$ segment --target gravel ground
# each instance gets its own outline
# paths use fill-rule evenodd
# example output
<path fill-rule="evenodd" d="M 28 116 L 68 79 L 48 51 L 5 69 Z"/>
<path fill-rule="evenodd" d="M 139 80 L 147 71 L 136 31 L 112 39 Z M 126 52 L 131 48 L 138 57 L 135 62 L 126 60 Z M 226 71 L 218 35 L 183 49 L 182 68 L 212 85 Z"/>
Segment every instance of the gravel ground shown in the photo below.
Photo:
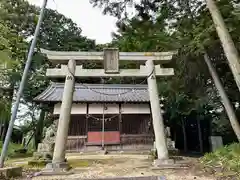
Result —
<path fill-rule="evenodd" d="M 165 180 L 195 180 L 193 179 L 202 180 L 213 180 L 216 178 L 200 175 L 195 175 L 200 173 L 196 172 L 192 168 L 187 169 L 175 170 L 154 170 L 150 169 L 151 165 L 151 160 L 148 159 L 148 156 L 144 155 L 83 155 L 79 156 L 69 156 L 68 158 L 69 162 L 76 162 L 79 160 L 98 160 L 87 167 L 78 167 L 74 168 L 74 174 L 69 175 L 55 176 L 40 176 L 32 178 L 34 180 L 44 180 L 44 179 L 48 180 L 72 179 L 90 179 L 94 178 L 95 179 L 107 177 L 129 177 L 152 176 L 158 176 L 165 177 Z M 191 159 L 192 163 L 197 160 Z"/>

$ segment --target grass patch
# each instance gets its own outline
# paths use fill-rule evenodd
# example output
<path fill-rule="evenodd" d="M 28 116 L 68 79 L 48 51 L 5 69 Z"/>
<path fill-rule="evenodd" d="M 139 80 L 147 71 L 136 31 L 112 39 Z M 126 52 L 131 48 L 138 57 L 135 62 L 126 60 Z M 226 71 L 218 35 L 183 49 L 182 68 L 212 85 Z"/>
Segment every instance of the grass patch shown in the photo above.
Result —
<path fill-rule="evenodd" d="M 23 147 L 21 144 L 17 144 L 10 142 L 8 148 L 8 154 L 7 152 L 8 159 L 19 158 L 24 158 L 32 156 L 33 152 L 34 151 L 28 151 L 26 152 L 18 151 L 24 148 Z M 0 151 L 2 151 L 3 142 L 1 140 L 0 143 Z"/>
<path fill-rule="evenodd" d="M 33 153 L 31 152 L 22 153 L 18 152 L 13 152 L 13 153 L 8 155 L 9 159 L 13 159 L 24 158 L 32 157 Z"/>
<path fill-rule="evenodd" d="M 70 159 L 72 160 L 68 160 L 68 162 L 70 166 L 70 167 L 74 168 L 81 167 L 88 167 L 95 163 L 95 161 L 93 160 L 77 159 Z M 25 165 L 24 168 L 31 168 L 29 169 L 34 168 L 41 169 L 45 167 L 47 163 L 49 163 L 52 161 L 40 160 L 31 160 L 27 162 L 29 163 Z"/>
<path fill-rule="evenodd" d="M 68 160 L 70 166 L 74 168 L 79 167 L 87 167 L 91 166 L 94 162 L 93 160 L 87 160 L 83 159 L 85 160 L 81 159 L 71 159 L 73 160 Z"/>
<path fill-rule="evenodd" d="M 121 159 L 116 159 L 118 160 L 114 159 L 69 159 L 68 162 L 70 166 L 74 168 L 79 167 L 88 167 L 92 165 L 96 164 L 107 165 L 105 164 L 112 165 L 122 163 L 123 163 L 127 160 Z"/>
<path fill-rule="evenodd" d="M 240 174 L 240 145 L 239 143 L 235 143 L 221 148 L 217 150 L 214 152 L 205 154 L 200 160 L 201 164 L 206 168 L 210 169 L 213 173 L 217 174 L 222 175 L 224 176 L 225 174 L 238 175 Z"/>
<path fill-rule="evenodd" d="M 14 154 L 15 150 L 23 148 L 21 144 L 17 144 L 10 142 L 8 148 L 8 156 Z M 2 151 L 3 142 L 1 140 L 0 143 L 0 150 Z"/>
<path fill-rule="evenodd" d="M 117 163 L 123 163 L 126 161 L 122 159 L 117 160 L 109 159 L 68 159 L 67 162 L 69 163 L 70 167 L 75 168 L 84 168 L 89 167 L 93 165 L 98 164 L 104 165 L 106 164 L 113 165 Z M 27 164 L 23 165 L 24 168 L 30 168 L 28 169 L 35 168 L 40 169 L 46 166 L 46 164 L 50 162 L 51 161 L 41 160 L 29 160 Z"/>

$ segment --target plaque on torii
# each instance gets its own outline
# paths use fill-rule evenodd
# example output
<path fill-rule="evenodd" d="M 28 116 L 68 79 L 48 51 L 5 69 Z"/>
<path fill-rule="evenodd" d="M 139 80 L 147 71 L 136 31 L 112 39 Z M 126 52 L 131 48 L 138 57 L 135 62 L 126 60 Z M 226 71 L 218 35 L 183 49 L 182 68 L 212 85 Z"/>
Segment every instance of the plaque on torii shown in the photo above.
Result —
<path fill-rule="evenodd" d="M 168 151 L 165 136 L 165 132 L 159 99 L 156 77 L 159 76 L 171 76 L 175 74 L 173 68 L 164 68 L 160 65 L 171 61 L 172 57 L 177 51 L 169 52 L 119 52 L 117 48 L 106 48 L 101 52 L 64 52 L 52 51 L 41 49 L 41 52 L 46 55 L 49 60 L 54 64 L 61 64 L 61 68 L 53 68 L 47 69 L 46 76 L 54 78 L 55 77 L 61 77 L 65 78 L 65 83 L 62 102 L 59 119 L 59 123 L 53 157 L 53 160 L 49 167 L 61 167 L 65 165 L 65 146 L 68 134 L 68 130 L 71 112 L 72 100 L 74 90 L 75 78 L 88 77 L 143 77 L 147 78 L 148 87 L 152 119 L 155 138 L 155 143 L 158 155 L 157 163 L 159 161 L 164 163 L 168 158 Z M 84 61 L 103 61 L 104 69 L 84 69 L 82 65 Z M 139 69 L 119 69 L 119 65 L 121 61 L 132 61 L 139 62 L 142 64 Z"/>
<path fill-rule="evenodd" d="M 105 74 L 114 74 L 119 73 L 119 50 L 116 48 L 105 48 L 104 51 L 104 69 Z"/>

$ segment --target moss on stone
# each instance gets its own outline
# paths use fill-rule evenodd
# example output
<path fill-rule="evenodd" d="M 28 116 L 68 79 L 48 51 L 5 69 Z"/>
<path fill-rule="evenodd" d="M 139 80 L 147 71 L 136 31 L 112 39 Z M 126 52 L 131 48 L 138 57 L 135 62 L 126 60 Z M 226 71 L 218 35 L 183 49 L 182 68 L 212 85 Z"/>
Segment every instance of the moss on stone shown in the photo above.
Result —
<path fill-rule="evenodd" d="M 45 164 L 52 162 L 48 160 L 30 160 L 32 161 L 28 161 L 28 166 L 31 167 L 43 167 L 47 165 Z"/>

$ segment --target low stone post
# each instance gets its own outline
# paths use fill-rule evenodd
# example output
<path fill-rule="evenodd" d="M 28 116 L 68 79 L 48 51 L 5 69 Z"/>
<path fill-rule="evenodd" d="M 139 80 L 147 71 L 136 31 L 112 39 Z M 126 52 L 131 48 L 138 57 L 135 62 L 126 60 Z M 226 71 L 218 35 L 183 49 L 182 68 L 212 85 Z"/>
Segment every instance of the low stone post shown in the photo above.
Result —
<path fill-rule="evenodd" d="M 147 62 L 146 60 L 146 66 L 148 70 L 149 74 L 152 73 L 148 78 L 147 80 L 148 84 L 148 89 L 149 93 L 151 110 L 152 114 L 153 127 L 155 136 L 155 143 L 158 156 L 158 160 L 163 161 L 168 160 L 169 158 L 167 146 L 166 142 L 164 125 L 163 118 L 161 112 L 161 110 L 157 85 L 156 77 L 154 68 L 155 68 L 154 64 L 152 60 L 148 60 Z"/>
<path fill-rule="evenodd" d="M 64 89 L 63 94 L 61 107 L 59 119 L 57 132 L 54 150 L 52 163 L 47 165 L 47 168 L 67 168 L 68 166 L 67 162 L 65 162 L 65 150 L 67 141 L 69 125 L 70 120 L 73 97 L 73 96 L 75 85 L 75 80 L 74 73 L 75 75 L 76 64 L 75 60 L 69 60 L 68 65 L 68 71 L 66 77 Z"/>

